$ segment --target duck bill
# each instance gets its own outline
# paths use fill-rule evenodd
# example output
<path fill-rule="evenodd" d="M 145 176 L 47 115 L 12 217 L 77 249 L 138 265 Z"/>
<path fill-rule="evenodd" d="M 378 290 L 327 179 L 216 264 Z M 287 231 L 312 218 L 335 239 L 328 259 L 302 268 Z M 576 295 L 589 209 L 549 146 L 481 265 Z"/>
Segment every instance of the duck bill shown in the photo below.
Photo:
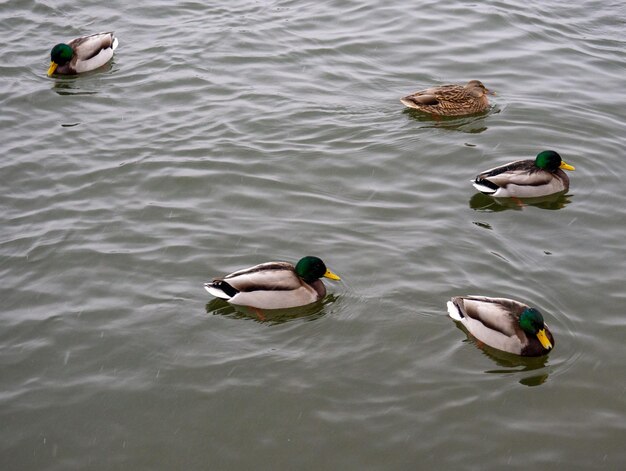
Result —
<path fill-rule="evenodd" d="M 575 170 L 575 167 L 566 163 L 567 162 L 562 161 L 559 167 L 561 169 L 568 170 L 572 171 Z"/>
<path fill-rule="evenodd" d="M 47 75 L 50 76 L 53 74 L 58 66 L 58 64 L 53 61 L 51 61 L 49 68 L 47 72 Z"/>
<path fill-rule="evenodd" d="M 546 350 L 549 350 L 553 348 L 552 344 L 548 338 L 545 329 L 542 329 L 538 331 L 536 335 L 538 339 L 542 345 Z"/>
<path fill-rule="evenodd" d="M 325 275 L 324 273 L 324 277 L 328 278 L 332 280 L 340 280 L 340 277 L 338 276 L 328 269 L 327 268 Z"/>
<path fill-rule="evenodd" d="M 487 88 L 486 92 L 487 90 L 487 94 L 494 96 L 498 95 L 497 94 L 495 91 L 489 90 Z"/>

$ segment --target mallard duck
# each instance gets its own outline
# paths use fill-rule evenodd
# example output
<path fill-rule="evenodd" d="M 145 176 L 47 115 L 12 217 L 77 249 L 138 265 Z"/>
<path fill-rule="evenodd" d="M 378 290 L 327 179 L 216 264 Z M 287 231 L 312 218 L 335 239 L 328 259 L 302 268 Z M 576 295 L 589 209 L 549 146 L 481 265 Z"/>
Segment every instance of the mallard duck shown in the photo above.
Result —
<path fill-rule="evenodd" d="M 205 289 L 212 295 L 236 305 L 247 306 L 262 309 L 279 309 L 303 306 L 318 301 L 326 295 L 326 288 L 320 278 L 325 277 L 335 281 L 341 279 L 329 270 L 320 258 L 312 256 L 304 256 L 296 265 L 286 262 L 268 262 L 234 272 L 223 277 L 204 284 Z"/>
<path fill-rule="evenodd" d="M 483 343 L 499 350 L 523 356 L 541 356 L 546 354 L 555 346 L 555 341 L 542 316 L 538 310 L 527 305 L 510 299 L 475 296 L 455 296 L 447 303 L 448 311 L 451 318 L 461 323 L 471 335 Z"/>
<path fill-rule="evenodd" d="M 113 57 L 114 51 L 118 45 L 118 41 L 113 32 L 106 32 L 76 38 L 66 43 L 61 43 L 54 46 L 51 51 L 51 63 L 46 75 L 50 76 L 55 73 L 59 74 L 72 75 L 87 72 L 98 68 L 104 65 Z"/>
<path fill-rule="evenodd" d="M 539 152 L 534 161 L 529 159 L 516 161 L 487 170 L 479 174 L 472 182 L 474 187 L 482 193 L 496 197 L 506 197 L 529 198 L 546 196 L 569 190 L 569 178 L 562 169 L 572 171 L 576 168 L 563 161 L 558 153 L 550 150 Z"/>
<path fill-rule="evenodd" d="M 478 113 L 486 111 L 489 107 L 488 94 L 496 95 L 490 91 L 479 80 L 471 80 L 465 86 L 459 85 L 446 85 L 438 86 L 418 91 L 399 100 L 407 107 L 419 110 L 426 113 L 439 116 L 460 116 Z"/>

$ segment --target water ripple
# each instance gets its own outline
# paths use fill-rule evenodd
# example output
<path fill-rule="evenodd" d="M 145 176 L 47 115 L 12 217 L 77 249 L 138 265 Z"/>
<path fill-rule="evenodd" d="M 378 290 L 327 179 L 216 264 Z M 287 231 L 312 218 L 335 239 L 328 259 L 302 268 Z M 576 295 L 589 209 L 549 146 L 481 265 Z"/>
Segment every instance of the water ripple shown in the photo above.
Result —
<path fill-rule="evenodd" d="M 214 6 L 197 2 L 83 5 L 17 0 L 4 8 L 0 76 L 4 152 L 1 164 L 3 231 L 0 237 L 2 406 L 4 468 L 47 469 L 130 467 L 152 469 L 197 468 L 208 462 L 220 469 L 256 469 L 260 463 L 281 463 L 291 468 L 407 469 L 418 463 L 498 469 L 520 462 L 557 467 L 620 465 L 623 415 L 621 396 L 624 252 L 622 175 L 624 46 L 623 27 L 626 11 L 621 2 L 512 1 L 470 4 L 435 2 L 374 4 L 370 2 L 231 2 Z M 324 301 L 307 309 L 269 314 L 267 319 L 209 298 L 201 284 L 211 277 L 270 259 L 295 260 L 308 253 L 319 255 L 342 277 Z M 468 293 L 509 296 L 541 308 L 558 342 L 547 358 L 527 360 L 478 349 L 446 315 L 445 302 L 450 296 Z M 529 158 L 551 147 L 575 166 L 568 195 L 521 205 L 477 195 L 468 181 L 480 171 L 514 159 Z M 498 93 L 488 114 L 439 122 L 404 110 L 398 97 L 433 84 L 461 83 L 478 78 Z M 80 77 L 50 78 L 44 76 L 52 43 L 100 30 L 115 30 L 121 44 L 110 66 Z"/>

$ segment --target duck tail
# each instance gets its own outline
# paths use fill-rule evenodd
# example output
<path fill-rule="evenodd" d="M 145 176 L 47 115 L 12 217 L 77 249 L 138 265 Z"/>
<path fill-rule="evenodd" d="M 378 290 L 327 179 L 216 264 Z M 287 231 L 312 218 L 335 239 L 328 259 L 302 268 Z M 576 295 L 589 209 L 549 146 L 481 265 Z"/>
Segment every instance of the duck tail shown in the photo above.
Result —
<path fill-rule="evenodd" d="M 222 299 L 229 300 L 240 292 L 228 283 L 222 280 L 214 280 L 213 282 L 205 283 L 204 288 L 212 295 L 218 298 Z"/>
<path fill-rule="evenodd" d="M 449 316 L 454 320 L 457 321 L 462 321 L 464 317 L 457 305 L 455 304 L 453 300 L 447 302 L 447 307 Z"/>
<path fill-rule="evenodd" d="M 481 192 L 485 194 L 490 195 L 495 194 L 499 187 L 487 179 L 483 179 L 478 177 L 471 181 L 474 188 Z"/>
<path fill-rule="evenodd" d="M 400 99 L 401 103 L 410 108 L 419 109 L 416 102 L 415 101 L 411 96 L 407 96 Z"/>

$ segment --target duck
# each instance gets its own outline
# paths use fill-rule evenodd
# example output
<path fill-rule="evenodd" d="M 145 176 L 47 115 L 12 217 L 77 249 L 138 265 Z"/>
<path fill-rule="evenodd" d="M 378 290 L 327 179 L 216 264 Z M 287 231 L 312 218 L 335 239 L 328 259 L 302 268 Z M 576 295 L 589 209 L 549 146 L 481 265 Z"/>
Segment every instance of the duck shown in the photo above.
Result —
<path fill-rule="evenodd" d="M 567 191 L 569 187 L 569 178 L 563 170 L 574 171 L 575 167 L 563 161 L 561 157 L 556 151 L 545 150 L 536 155 L 535 159 L 520 160 L 508 163 L 482 172 L 472 180 L 473 186 L 482 193 L 495 197 L 501 197 L 530 198 L 548 196 L 553 194 Z"/>
<path fill-rule="evenodd" d="M 454 320 L 461 323 L 470 334 L 483 343 L 499 350 L 518 355 L 532 357 L 545 355 L 554 348 L 555 342 L 552 334 L 545 323 L 540 311 L 523 303 L 511 299 L 480 296 L 454 296 L 447 303 L 449 316 Z"/>
<path fill-rule="evenodd" d="M 340 277 L 329 270 L 321 259 L 315 256 L 305 256 L 299 260 L 295 266 L 291 263 L 282 261 L 272 261 L 239 270 L 204 284 L 205 289 L 212 295 L 235 305 L 246 306 L 259 309 L 284 309 L 304 306 L 318 301 L 326 296 L 326 287 L 320 278 L 324 277 L 333 280 L 340 280 Z"/>
<path fill-rule="evenodd" d="M 452 84 L 437 86 L 416 92 L 399 100 L 406 106 L 436 116 L 449 116 L 453 117 L 481 113 L 489 109 L 489 101 L 487 95 L 495 95 L 495 93 L 487 89 L 480 80 L 471 80 L 465 85 L 460 85 Z"/>
<path fill-rule="evenodd" d="M 54 46 L 51 51 L 51 62 L 47 73 L 48 77 L 54 74 L 73 75 L 82 73 L 94 70 L 104 65 L 112 59 L 115 50 L 119 43 L 113 32 L 104 32 L 76 38 L 67 43 L 61 43 Z"/>

